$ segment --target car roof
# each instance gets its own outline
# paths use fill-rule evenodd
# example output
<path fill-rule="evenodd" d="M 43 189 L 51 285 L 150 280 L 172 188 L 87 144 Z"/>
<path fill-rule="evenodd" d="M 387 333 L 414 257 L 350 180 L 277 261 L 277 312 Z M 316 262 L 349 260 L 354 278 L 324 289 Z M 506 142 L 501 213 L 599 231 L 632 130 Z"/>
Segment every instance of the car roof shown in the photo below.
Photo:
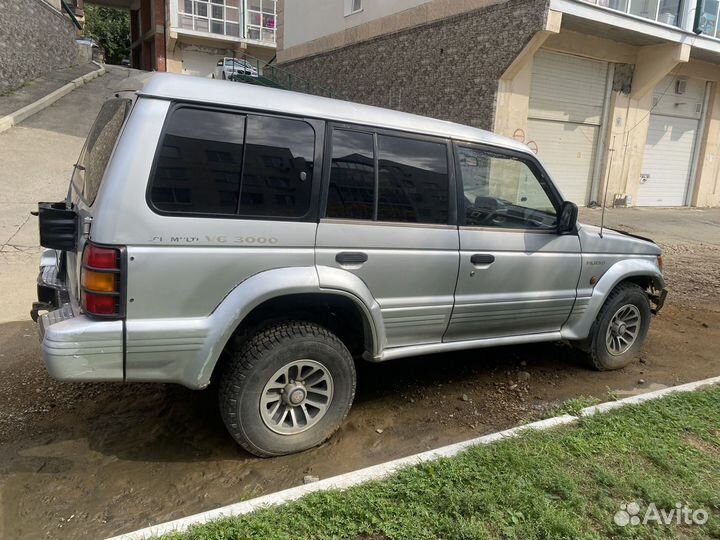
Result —
<path fill-rule="evenodd" d="M 483 130 L 455 123 L 403 112 L 307 94 L 243 83 L 224 81 L 178 74 L 158 73 L 150 77 L 138 92 L 141 96 L 165 99 L 231 106 L 334 121 L 443 137 L 513 149 L 525 153 L 531 153 L 528 147 L 518 141 Z"/>

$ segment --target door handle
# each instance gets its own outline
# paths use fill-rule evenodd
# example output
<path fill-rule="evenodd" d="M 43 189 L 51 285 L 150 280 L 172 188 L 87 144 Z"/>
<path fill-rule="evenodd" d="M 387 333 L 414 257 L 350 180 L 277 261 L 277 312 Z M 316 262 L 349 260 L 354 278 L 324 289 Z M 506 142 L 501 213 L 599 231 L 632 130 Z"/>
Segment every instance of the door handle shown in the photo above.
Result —
<path fill-rule="evenodd" d="M 491 254 L 475 254 L 471 256 L 471 263 L 477 266 L 488 265 L 492 264 L 495 260 L 495 256 Z"/>
<path fill-rule="evenodd" d="M 368 259 L 368 255 L 363 252 L 339 252 L 335 258 L 336 262 L 342 265 L 359 265 L 365 263 Z"/>

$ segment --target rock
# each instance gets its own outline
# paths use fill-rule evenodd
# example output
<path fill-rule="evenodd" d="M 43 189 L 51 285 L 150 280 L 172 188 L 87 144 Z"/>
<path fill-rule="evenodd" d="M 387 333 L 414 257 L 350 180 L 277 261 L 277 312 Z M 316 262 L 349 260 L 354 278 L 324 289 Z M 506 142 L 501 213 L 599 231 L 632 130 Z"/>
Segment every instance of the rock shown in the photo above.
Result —
<path fill-rule="evenodd" d="M 709 328 L 709 325 L 707 323 L 703 322 L 702 325 L 705 328 Z"/>
<path fill-rule="evenodd" d="M 645 384 L 645 380 L 643 379 L 639 379 L 638 381 L 638 385 L 639 383 L 640 385 Z"/>
<path fill-rule="evenodd" d="M 529 372 L 525 371 L 520 371 L 518 374 L 518 381 L 522 382 L 526 382 L 530 380 L 531 376 Z"/>
<path fill-rule="evenodd" d="M 527 366 L 527 362 L 524 360 L 522 361 L 521 361 L 520 365 L 521 367 L 525 367 Z"/>
<path fill-rule="evenodd" d="M 467 394 L 462 394 L 461 399 L 465 402 L 469 401 L 469 396 L 468 398 Z"/>
<path fill-rule="evenodd" d="M 382 434 L 384 430 L 381 428 L 377 428 L 376 431 L 378 434 Z"/>
<path fill-rule="evenodd" d="M 319 481 L 321 479 L 317 476 L 313 475 L 305 475 L 303 478 L 303 484 L 307 484 Z"/>

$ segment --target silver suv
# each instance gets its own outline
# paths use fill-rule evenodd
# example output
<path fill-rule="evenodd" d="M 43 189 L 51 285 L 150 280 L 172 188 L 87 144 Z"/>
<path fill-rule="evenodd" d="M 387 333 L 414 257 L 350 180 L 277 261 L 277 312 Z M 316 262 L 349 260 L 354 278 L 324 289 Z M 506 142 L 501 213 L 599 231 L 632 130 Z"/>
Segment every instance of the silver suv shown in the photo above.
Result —
<path fill-rule="evenodd" d="M 653 310 L 660 310 L 666 295 L 659 247 L 649 240 L 577 223 L 577 206 L 563 199 L 537 158 L 522 144 L 481 130 L 399 112 L 255 86 L 164 74 L 152 76 L 140 91 L 118 95 L 104 104 L 74 168 L 67 199 L 39 205 L 42 258 L 37 301 L 32 312 L 39 325 L 45 362 L 52 377 L 68 381 L 170 382 L 201 390 L 217 380 L 221 414 L 233 438 L 258 457 L 286 454 L 319 445 L 338 428 L 350 409 L 356 389 L 355 361 L 381 362 L 397 358 L 511 344 L 567 340 L 585 351 L 593 367 L 603 370 L 625 367 L 644 342 Z"/>

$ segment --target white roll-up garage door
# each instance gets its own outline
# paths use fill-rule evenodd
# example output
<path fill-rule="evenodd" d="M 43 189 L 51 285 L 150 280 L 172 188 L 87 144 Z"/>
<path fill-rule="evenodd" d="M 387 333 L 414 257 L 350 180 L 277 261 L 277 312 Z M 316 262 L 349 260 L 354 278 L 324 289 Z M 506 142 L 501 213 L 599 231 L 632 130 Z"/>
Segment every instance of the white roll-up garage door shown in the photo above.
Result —
<path fill-rule="evenodd" d="M 537 147 L 537 154 L 566 198 L 580 205 L 587 204 L 590 195 L 597 142 L 600 132 L 606 95 L 608 63 L 564 54 L 545 51 L 539 51 L 534 57 L 526 142 Z"/>
<path fill-rule="evenodd" d="M 653 109 L 650 120 L 637 199 L 637 206 L 681 206 L 685 204 L 692 168 L 692 163 L 704 98 L 705 88 L 705 81 L 689 80 L 677 84 L 678 79 L 668 77 L 656 87 L 653 102 Z"/>

